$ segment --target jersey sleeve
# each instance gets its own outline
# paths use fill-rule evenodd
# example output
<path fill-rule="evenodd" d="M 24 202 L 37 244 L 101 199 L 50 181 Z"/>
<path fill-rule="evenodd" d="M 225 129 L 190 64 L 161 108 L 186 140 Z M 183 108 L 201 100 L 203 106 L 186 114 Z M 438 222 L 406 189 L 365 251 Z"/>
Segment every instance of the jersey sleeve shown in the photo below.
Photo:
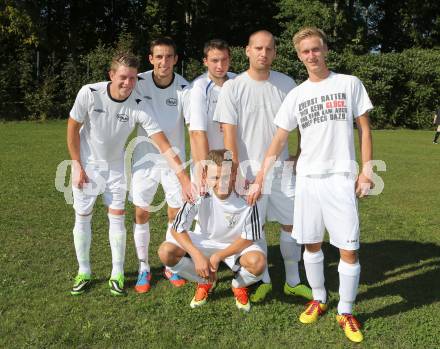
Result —
<path fill-rule="evenodd" d="M 263 231 L 259 213 L 258 205 L 256 204 L 248 208 L 249 209 L 241 236 L 242 239 L 255 241 L 261 239 L 263 236 L 262 230 Z"/>
<path fill-rule="evenodd" d="M 352 108 L 355 119 L 360 116 L 373 109 L 373 106 L 366 90 L 362 82 L 356 77 L 354 77 L 352 91 Z"/>
<path fill-rule="evenodd" d="M 69 114 L 71 118 L 80 123 L 84 123 L 86 116 L 88 113 L 88 109 L 89 105 L 92 101 L 91 91 L 88 86 L 83 86 L 79 91 L 77 95 L 73 106 Z"/>
<path fill-rule="evenodd" d="M 141 102 L 140 106 L 139 104 L 140 109 L 138 115 L 138 119 L 137 121 L 146 132 L 148 136 L 150 136 L 154 134 L 162 131 L 159 125 L 153 115 L 150 109 L 146 103 L 145 102 Z"/>
<path fill-rule="evenodd" d="M 286 130 L 291 131 L 298 126 L 298 121 L 296 113 L 296 105 L 295 101 L 296 99 L 292 93 L 293 91 L 287 95 L 282 104 L 275 117 L 274 122 L 276 126 Z"/>
<path fill-rule="evenodd" d="M 234 95 L 232 80 L 226 82 L 223 86 L 219 95 L 218 101 L 216 107 L 214 115 L 213 120 L 218 122 L 236 125 L 238 124 L 238 114 L 237 103 L 236 99 Z"/>
<path fill-rule="evenodd" d="M 190 228 L 195 217 L 198 212 L 200 204 L 200 200 L 198 200 L 193 204 L 187 202 L 186 201 L 177 214 L 175 219 L 173 223 L 173 229 L 180 233 L 189 231 Z"/>
<path fill-rule="evenodd" d="M 189 115 L 189 130 L 192 131 L 199 130 L 203 131 L 207 131 L 207 109 L 206 90 L 199 84 L 195 84 L 191 92 L 190 98 Z"/>

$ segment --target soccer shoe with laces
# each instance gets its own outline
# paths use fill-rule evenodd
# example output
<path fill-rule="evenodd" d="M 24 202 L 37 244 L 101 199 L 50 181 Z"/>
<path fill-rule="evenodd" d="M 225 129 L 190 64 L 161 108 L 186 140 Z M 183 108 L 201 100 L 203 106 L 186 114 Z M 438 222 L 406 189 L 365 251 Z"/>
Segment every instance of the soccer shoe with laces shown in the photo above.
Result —
<path fill-rule="evenodd" d="M 151 273 L 147 271 L 143 271 L 138 274 L 137 282 L 134 288 L 136 293 L 146 293 L 150 290 L 151 286 Z"/>
<path fill-rule="evenodd" d="M 239 310 L 242 310 L 246 312 L 249 312 L 251 307 L 248 295 L 248 290 L 246 287 L 240 288 L 236 288 L 232 287 L 232 290 L 236 301 L 236 305 Z"/>
<path fill-rule="evenodd" d="M 112 295 L 119 296 L 124 296 L 128 294 L 124 288 L 124 276 L 123 274 L 119 274 L 114 277 L 111 277 L 109 281 L 110 291 Z"/>
<path fill-rule="evenodd" d="M 316 300 L 314 300 L 307 303 L 307 307 L 305 311 L 300 315 L 299 319 L 301 323 L 308 324 L 313 323 L 317 321 L 319 317 L 323 315 L 327 309 L 327 304 L 321 303 Z"/>
<path fill-rule="evenodd" d="M 177 274 L 173 273 L 169 270 L 165 268 L 163 274 L 165 278 L 169 280 L 172 285 L 176 287 L 181 287 L 185 285 L 187 281 L 183 278 Z"/>
<path fill-rule="evenodd" d="M 301 284 L 299 284 L 293 287 L 291 286 L 286 282 L 285 281 L 284 288 L 284 294 L 286 295 L 290 295 L 304 298 L 308 300 L 313 300 L 313 296 L 312 291 L 308 286 Z"/>
<path fill-rule="evenodd" d="M 252 294 L 250 297 L 251 302 L 255 303 L 259 303 L 265 300 L 268 295 L 272 292 L 272 284 L 270 283 L 261 283 L 257 288 Z"/>
<path fill-rule="evenodd" d="M 89 289 L 91 284 L 91 274 L 79 273 L 75 278 L 73 287 L 72 288 L 70 293 L 75 296 L 80 295 Z"/>
<path fill-rule="evenodd" d="M 209 295 L 212 291 L 215 286 L 215 284 L 208 283 L 206 284 L 199 284 L 198 282 L 196 289 L 195 294 L 192 300 L 191 299 L 190 307 L 194 309 L 195 308 L 203 305 L 206 304 Z"/>
<path fill-rule="evenodd" d="M 350 341 L 358 343 L 362 341 L 363 339 L 363 335 L 360 330 L 361 326 L 361 325 L 355 317 L 351 314 L 343 314 L 339 315 L 340 314 L 336 315 L 336 319 L 341 328 L 343 329 L 346 336 Z"/>

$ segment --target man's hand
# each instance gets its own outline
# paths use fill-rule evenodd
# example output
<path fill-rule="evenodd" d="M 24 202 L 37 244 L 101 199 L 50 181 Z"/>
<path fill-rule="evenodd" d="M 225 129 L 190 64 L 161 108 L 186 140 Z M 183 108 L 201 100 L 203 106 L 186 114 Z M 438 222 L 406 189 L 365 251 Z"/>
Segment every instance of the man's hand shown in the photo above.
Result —
<path fill-rule="evenodd" d="M 215 278 L 215 274 L 212 273 L 210 269 L 210 260 L 200 252 L 196 254 L 191 256 L 194 262 L 196 271 L 199 276 L 205 279 L 207 279 L 211 282 L 213 282 Z"/>
<path fill-rule="evenodd" d="M 73 186 L 77 187 L 77 188 L 81 189 L 86 185 L 84 184 L 89 183 L 89 179 L 87 175 L 80 162 L 76 160 L 72 160 L 72 180 Z"/>
<path fill-rule="evenodd" d="M 186 172 L 182 171 L 179 175 L 178 177 L 182 188 L 182 199 L 187 202 L 192 203 L 194 202 L 195 198 L 197 195 L 197 189 L 194 183 L 191 182 Z"/>
<path fill-rule="evenodd" d="M 247 197 L 247 203 L 251 206 L 255 204 L 260 197 L 263 189 L 263 185 L 264 181 L 263 176 L 261 172 L 259 172 L 256 177 L 254 181 L 254 182 L 249 184 L 249 189 Z"/>
<path fill-rule="evenodd" d="M 210 264 L 210 270 L 214 275 L 217 273 L 219 265 L 222 260 L 218 253 L 214 253 L 210 258 L 209 260 Z"/>
<path fill-rule="evenodd" d="M 360 174 L 357 179 L 356 184 L 356 195 L 360 198 L 364 197 L 364 196 L 368 195 L 369 191 L 369 190 L 373 188 L 373 184 L 370 178 L 368 178 L 365 174 L 361 173 Z"/>

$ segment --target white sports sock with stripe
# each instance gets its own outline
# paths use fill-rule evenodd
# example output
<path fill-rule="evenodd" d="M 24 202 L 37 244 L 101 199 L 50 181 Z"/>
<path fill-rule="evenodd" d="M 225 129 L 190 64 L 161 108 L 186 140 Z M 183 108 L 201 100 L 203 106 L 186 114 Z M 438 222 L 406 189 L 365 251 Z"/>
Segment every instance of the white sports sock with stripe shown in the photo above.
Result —
<path fill-rule="evenodd" d="M 340 259 L 338 267 L 340 285 L 339 286 L 339 293 L 340 299 L 338 305 L 338 313 L 341 314 L 347 313 L 350 314 L 352 313 L 353 304 L 356 298 L 358 289 L 361 268 L 359 262 L 357 262 L 354 264 L 350 264 Z"/>
<path fill-rule="evenodd" d="M 134 223 L 133 225 L 134 239 L 136 251 L 139 262 L 139 273 L 146 271 L 150 273 L 149 258 L 149 253 L 148 248 L 149 250 L 150 234 L 149 224 L 148 222 L 144 224 L 140 224 Z"/>
<path fill-rule="evenodd" d="M 308 281 L 313 293 L 313 299 L 325 304 L 327 301 L 327 296 L 325 287 L 324 268 L 324 257 L 322 249 L 315 253 L 310 252 L 305 249 L 303 256 L 304 260 L 304 264 Z"/>
<path fill-rule="evenodd" d="M 285 268 L 286 280 L 289 286 L 297 286 L 300 282 L 300 277 L 299 273 L 298 264 L 301 259 L 301 247 L 291 235 L 291 232 L 288 232 L 281 229 L 280 234 L 280 248 L 281 254 L 283 258 Z"/>
<path fill-rule="evenodd" d="M 79 267 L 78 273 L 91 274 L 90 259 L 91 232 L 91 224 L 92 214 L 86 216 L 84 215 L 80 215 L 76 213 L 75 216 L 75 223 L 73 231 L 75 251 Z"/>
<path fill-rule="evenodd" d="M 242 267 L 241 267 L 232 281 L 232 287 L 237 288 L 241 288 L 246 287 L 255 283 L 259 281 L 262 277 L 262 275 L 257 276 L 249 272 L 246 268 Z"/>
<path fill-rule="evenodd" d="M 188 280 L 204 284 L 208 283 L 209 282 L 205 279 L 197 275 L 195 268 L 195 266 L 191 258 L 186 257 L 182 257 L 181 259 L 175 266 L 171 267 L 166 267 L 173 273 L 178 274 L 185 279 Z"/>
<path fill-rule="evenodd" d="M 119 274 L 123 274 L 124 272 L 125 251 L 126 245 L 126 236 L 125 219 L 125 215 L 115 215 L 108 213 L 109 223 L 109 239 L 111 248 L 112 258 L 112 270 L 111 277 L 115 277 Z"/>

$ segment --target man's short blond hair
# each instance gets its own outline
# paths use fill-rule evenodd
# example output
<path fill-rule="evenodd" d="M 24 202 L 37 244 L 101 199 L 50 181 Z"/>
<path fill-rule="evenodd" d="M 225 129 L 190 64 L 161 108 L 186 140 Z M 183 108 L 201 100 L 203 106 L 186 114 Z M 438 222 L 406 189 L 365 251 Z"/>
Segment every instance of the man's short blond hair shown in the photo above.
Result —
<path fill-rule="evenodd" d="M 296 50 L 298 51 L 298 47 L 300 42 L 305 39 L 314 36 L 319 37 L 322 41 L 322 42 L 326 47 L 328 42 L 327 37 L 323 30 L 320 29 L 315 27 L 302 27 L 293 37 L 293 44 Z"/>
<path fill-rule="evenodd" d="M 213 150 L 210 150 L 207 156 L 207 160 L 208 164 L 213 163 L 218 166 L 221 167 L 223 163 L 223 161 L 232 161 L 232 152 L 228 150 L 224 149 L 217 149 Z"/>
<path fill-rule="evenodd" d="M 119 52 L 114 55 L 112 59 L 110 68 L 112 71 L 116 71 L 120 65 L 122 65 L 131 68 L 139 69 L 139 60 L 137 56 L 130 52 Z"/>

